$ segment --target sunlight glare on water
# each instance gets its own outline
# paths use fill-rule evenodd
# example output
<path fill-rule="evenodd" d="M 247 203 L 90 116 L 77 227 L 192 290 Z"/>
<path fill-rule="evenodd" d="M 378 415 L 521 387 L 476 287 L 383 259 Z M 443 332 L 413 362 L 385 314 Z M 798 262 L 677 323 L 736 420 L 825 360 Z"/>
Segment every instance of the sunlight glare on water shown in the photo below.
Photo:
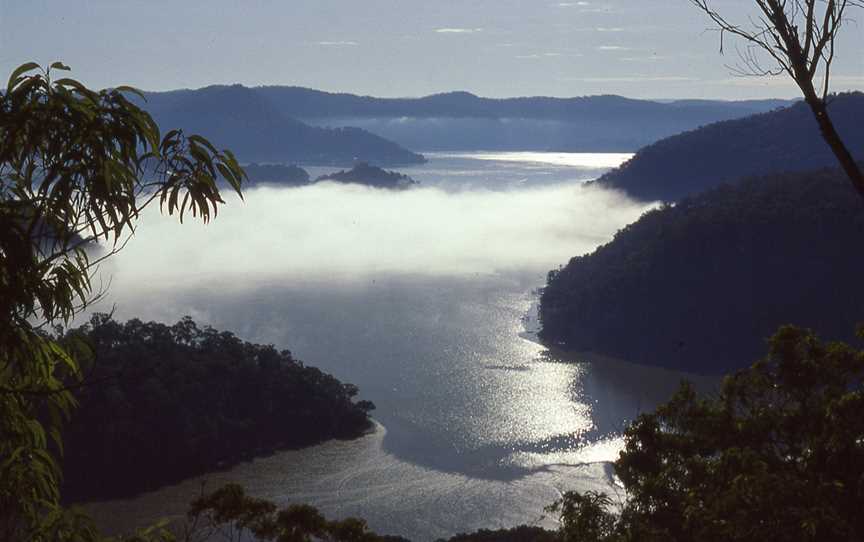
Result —
<path fill-rule="evenodd" d="M 530 153 L 477 153 L 448 160 L 437 155 L 408 173 L 422 181 L 421 188 L 395 192 L 326 182 L 298 188 L 258 187 L 246 191 L 244 203 L 232 201 L 212 223 L 177 226 L 174 219 L 146 212 L 130 246 L 102 268 L 113 280 L 109 297 L 98 310 L 114 310 L 116 320 L 136 318 L 172 323 L 189 313 L 201 324 L 232 331 L 246 340 L 288 348 L 300 359 L 360 388 L 360 398 L 375 402 L 379 431 L 360 439 L 279 453 L 129 500 L 95 504 L 90 508 L 102 524 L 121 528 L 137 522 L 182 515 L 203 480 L 240 482 L 254 495 L 281 502 L 308 502 L 332 517 L 360 516 L 377 532 L 401 534 L 419 542 L 482 528 L 499 528 L 539 521 L 544 508 L 564 490 L 608 489 L 612 479 L 607 465 L 621 450 L 620 425 L 650 401 L 643 398 L 644 378 L 630 378 L 631 368 L 601 374 L 592 364 L 549 356 L 545 347 L 526 339 L 526 320 L 547 271 L 609 240 L 615 231 L 653 206 L 584 183 L 630 155 L 586 155 Z"/>

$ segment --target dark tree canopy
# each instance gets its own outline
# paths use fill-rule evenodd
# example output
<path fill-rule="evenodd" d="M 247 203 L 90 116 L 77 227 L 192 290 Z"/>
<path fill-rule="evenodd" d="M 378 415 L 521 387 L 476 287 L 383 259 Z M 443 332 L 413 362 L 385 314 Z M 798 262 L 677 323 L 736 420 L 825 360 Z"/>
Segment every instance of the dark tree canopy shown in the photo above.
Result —
<path fill-rule="evenodd" d="M 781 324 L 792 323 L 814 328 L 826 337 L 850 339 L 855 324 L 861 319 L 864 294 L 859 281 L 864 272 L 864 254 L 855 249 L 864 235 L 864 218 L 856 194 L 837 169 L 751 179 L 714 190 L 650 212 L 617 233 L 613 241 L 589 255 L 573 258 L 564 268 L 551 272 L 541 298 L 542 339 L 575 350 L 589 350 L 634 362 L 704 373 L 721 373 L 745 366 L 763 351 L 765 338 Z"/>
<path fill-rule="evenodd" d="M 59 506 L 61 428 L 77 403 L 72 394 L 80 379 L 79 355 L 88 351 L 84 343 L 62 344 L 45 334 L 46 328 L 67 322 L 100 295 L 90 283 L 97 260 L 91 260 L 86 246 L 99 240 L 108 247 L 106 258 L 121 248 L 133 230 L 142 210 L 156 200 L 167 213 L 198 217 L 207 222 L 223 202 L 217 183 L 220 179 L 239 194 L 244 175 L 230 151 L 218 151 L 203 137 L 172 131 L 162 136 L 152 118 L 128 100 L 125 94 L 138 92 L 126 87 L 96 92 L 67 77 L 54 76 L 70 69 L 58 61 L 45 70 L 32 62 L 14 70 L 0 96 L 0 540 L 92 540 L 97 535 L 84 517 Z"/>
<path fill-rule="evenodd" d="M 661 140 L 640 149 L 631 160 L 600 178 L 599 184 L 626 192 L 629 196 L 648 201 L 676 201 L 745 176 L 805 170 L 836 166 L 836 159 L 830 148 L 820 137 L 817 124 L 806 104 L 801 102 L 784 109 L 708 125 Z M 837 130 L 858 160 L 864 160 L 864 125 L 858 120 L 864 117 L 864 94 L 858 92 L 830 96 L 827 107 L 834 117 Z"/>
<path fill-rule="evenodd" d="M 616 508 L 597 508 L 595 499 L 569 492 L 559 503 L 564 527 L 575 527 L 564 540 L 668 542 L 710 541 L 784 541 L 843 542 L 864 539 L 864 417 L 864 353 L 841 343 L 821 343 L 812 332 L 785 326 L 771 338 L 769 356 L 749 368 L 726 378 L 718 395 L 702 398 L 686 385 L 667 403 L 651 413 L 642 415 L 625 431 L 625 448 L 614 467 L 625 488 L 625 498 Z"/>
<path fill-rule="evenodd" d="M 368 401 L 352 402 L 358 389 L 295 359 L 289 351 L 243 341 L 231 333 L 198 326 L 188 317 L 171 326 L 136 320 L 120 323 L 105 315 L 95 315 L 87 326 L 70 331 L 65 338 L 87 343 L 94 351 L 92 363 L 86 370 L 93 385 L 82 388 L 77 397 L 80 404 L 64 434 L 66 448 L 64 497 L 75 500 L 127 496 L 277 449 L 305 446 L 333 438 L 355 438 L 371 427 L 367 412 L 375 407 Z"/>

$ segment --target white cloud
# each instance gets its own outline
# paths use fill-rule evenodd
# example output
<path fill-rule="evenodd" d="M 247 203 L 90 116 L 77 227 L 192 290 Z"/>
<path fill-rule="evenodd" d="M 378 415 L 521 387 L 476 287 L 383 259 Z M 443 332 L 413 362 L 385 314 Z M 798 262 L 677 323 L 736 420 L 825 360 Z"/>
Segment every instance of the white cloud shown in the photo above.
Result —
<path fill-rule="evenodd" d="M 318 45 L 325 46 L 357 46 L 359 42 L 347 40 L 340 40 L 338 41 L 321 41 L 317 42 Z"/>

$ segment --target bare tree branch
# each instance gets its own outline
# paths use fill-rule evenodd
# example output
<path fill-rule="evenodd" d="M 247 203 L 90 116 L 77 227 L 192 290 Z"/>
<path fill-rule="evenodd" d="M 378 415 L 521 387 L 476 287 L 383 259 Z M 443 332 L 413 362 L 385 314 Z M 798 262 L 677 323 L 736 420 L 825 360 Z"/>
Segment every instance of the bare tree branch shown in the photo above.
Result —
<path fill-rule="evenodd" d="M 864 8 L 864 0 L 752 0 L 759 13 L 758 19 L 749 18 L 747 27 L 734 23 L 713 9 L 711 0 L 688 0 L 706 14 L 720 30 L 720 53 L 725 53 L 724 35 L 728 33 L 745 41 L 748 46 L 744 51 L 738 50 L 740 65 L 731 70 L 737 75 L 766 76 L 786 72 L 800 89 L 818 124 L 821 134 L 859 194 L 864 198 L 864 173 L 838 134 L 829 115 L 826 101 L 829 94 L 831 71 L 835 55 L 836 40 L 845 19 L 847 8 Z M 764 51 L 777 65 L 775 69 L 763 68 L 755 52 Z M 798 25 L 803 15 L 803 27 Z"/>

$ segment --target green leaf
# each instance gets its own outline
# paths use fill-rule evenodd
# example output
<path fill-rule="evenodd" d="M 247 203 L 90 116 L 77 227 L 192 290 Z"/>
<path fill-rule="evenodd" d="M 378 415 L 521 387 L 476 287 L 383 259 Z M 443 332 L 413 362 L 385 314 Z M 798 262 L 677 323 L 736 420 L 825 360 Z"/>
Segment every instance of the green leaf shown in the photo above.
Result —
<path fill-rule="evenodd" d="M 15 69 L 10 76 L 8 80 L 7 90 L 7 94 L 11 93 L 12 89 L 17 83 L 18 78 L 23 74 L 29 71 L 31 71 L 40 67 L 38 63 L 33 62 L 29 62 L 22 65 Z"/>
<path fill-rule="evenodd" d="M 142 91 L 134 87 L 126 85 L 122 85 L 114 88 L 115 91 L 123 93 L 131 93 L 136 95 L 146 101 L 146 97 Z"/>
<path fill-rule="evenodd" d="M 67 65 L 63 64 L 63 63 L 58 61 L 51 64 L 49 68 L 54 69 L 66 71 L 71 71 L 71 68 Z"/>

